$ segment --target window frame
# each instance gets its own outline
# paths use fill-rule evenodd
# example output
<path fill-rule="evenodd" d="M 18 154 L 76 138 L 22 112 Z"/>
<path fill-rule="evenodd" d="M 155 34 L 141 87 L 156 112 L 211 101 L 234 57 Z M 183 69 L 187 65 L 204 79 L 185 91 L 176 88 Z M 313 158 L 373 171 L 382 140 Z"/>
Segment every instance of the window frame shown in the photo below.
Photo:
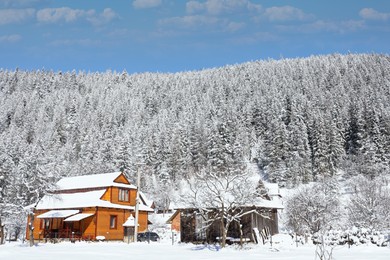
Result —
<path fill-rule="evenodd" d="M 112 229 L 117 229 L 117 219 L 118 221 L 117 215 L 110 215 L 109 224 L 109 228 Z M 114 220 L 114 224 L 113 222 Z"/>
<path fill-rule="evenodd" d="M 130 191 L 127 189 L 119 188 L 118 195 L 118 201 L 125 202 L 129 202 L 130 200 Z"/>

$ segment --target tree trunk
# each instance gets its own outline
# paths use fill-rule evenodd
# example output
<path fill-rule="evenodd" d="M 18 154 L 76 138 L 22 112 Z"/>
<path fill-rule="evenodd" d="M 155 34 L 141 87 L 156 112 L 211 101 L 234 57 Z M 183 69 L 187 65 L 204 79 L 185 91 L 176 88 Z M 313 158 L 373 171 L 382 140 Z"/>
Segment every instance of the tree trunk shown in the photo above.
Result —
<path fill-rule="evenodd" d="M 29 230 L 29 237 L 30 247 L 34 246 L 34 238 L 33 234 L 34 228 L 34 213 L 32 213 L 34 212 L 30 213 L 30 217 Z"/>
<path fill-rule="evenodd" d="M 2 224 L 1 217 L 0 218 L 0 244 L 1 246 L 4 242 L 4 225 Z"/>
<path fill-rule="evenodd" d="M 222 217 L 221 220 L 221 227 L 220 225 L 222 235 L 221 246 L 223 248 L 225 247 L 226 243 L 226 238 L 227 236 L 224 224 L 224 221 Z"/>

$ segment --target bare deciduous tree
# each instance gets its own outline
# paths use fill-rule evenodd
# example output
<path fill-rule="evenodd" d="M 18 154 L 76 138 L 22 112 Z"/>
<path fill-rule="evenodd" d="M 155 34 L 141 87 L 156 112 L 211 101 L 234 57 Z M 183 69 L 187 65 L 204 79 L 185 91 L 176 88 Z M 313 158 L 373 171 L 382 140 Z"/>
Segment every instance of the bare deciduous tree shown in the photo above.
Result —
<path fill-rule="evenodd" d="M 352 189 L 353 196 L 351 196 L 348 206 L 348 216 L 349 222 L 352 226 L 368 228 L 372 230 L 378 230 L 390 228 L 390 217 L 389 213 L 390 205 L 390 195 L 389 180 L 382 176 L 373 179 L 369 179 L 360 174 L 350 180 L 350 185 Z"/>
<path fill-rule="evenodd" d="M 337 189 L 332 185 L 332 181 L 329 179 L 321 183 L 315 183 L 301 187 L 300 189 L 287 200 L 286 214 L 287 218 L 287 225 L 296 233 L 301 235 L 306 234 L 313 234 L 325 228 L 331 227 L 335 222 L 339 215 L 339 201 Z"/>
<path fill-rule="evenodd" d="M 219 222 L 222 236 L 221 241 L 221 246 L 224 247 L 226 243 L 226 239 L 230 225 L 234 222 L 240 223 L 240 219 L 244 216 L 253 212 L 245 210 L 243 206 L 252 206 L 259 202 L 260 197 L 258 193 L 259 189 L 257 189 L 258 183 L 255 179 L 256 177 L 246 171 L 240 172 L 228 172 L 222 175 L 212 171 L 204 171 L 187 181 L 188 189 L 182 196 L 182 201 L 188 205 L 199 210 L 200 213 L 206 221 L 205 229 L 214 223 Z M 257 180 L 260 178 L 257 175 Z"/>

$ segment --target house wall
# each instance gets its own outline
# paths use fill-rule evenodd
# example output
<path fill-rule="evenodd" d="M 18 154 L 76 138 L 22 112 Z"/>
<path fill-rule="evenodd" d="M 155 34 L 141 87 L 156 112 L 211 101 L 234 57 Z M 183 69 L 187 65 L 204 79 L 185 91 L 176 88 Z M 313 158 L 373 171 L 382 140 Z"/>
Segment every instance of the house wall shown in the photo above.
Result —
<path fill-rule="evenodd" d="M 121 209 L 99 208 L 85 208 L 80 210 L 81 213 L 94 213 L 94 215 L 80 221 L 72 222 L 64 222 L 63 219 L 51 219 L 49 231 L 58 230 L 59 232 L 67 228 L 71 231 L 75 231 L 78 236 L 81 233 L 81 239 L 91 240 L 95 240 L 97 236 L 104 236 L 108 240 L 123 240 L 124 230 L 123 224 L 131 214 L 135 217 L 135 213 L 128 210 Z M 40 215 L 48 211 L 49 210 L 36 210 L 34 216 L 34 227 L 33 234 L 35 240 L 44 240 L 44 229 L 43 220 L 36 217 Z M 147 230 L 148 226 L 148 212 L 140 211 L 139 214 L 139 232 L 143 232 Z M 116 216 L 116 228 L 110 228 L 110 216 Z M 29 228 L 27 223 L 26 239 L 29 239 Z M 65 238 L 71 237 L 70 233 Z M 30 221 L 30 215 L 28 218 L 28 224 Z"/>
<path fill-rule="evenodd" d="M 119 187 L 109 187 L 104 194 L 101 199 L 104 200 L 109 201 L 112 203 L 123 205 L 134 206 L 136 205 L 136 198 L 137 190 L 133 189 L 130 189 L 129 192 L 129 200 L 127 201 L 119 201 Z"/>
<path fill-rule="evenodd" d="M 148 227 L 148 212 L 140 211 L 139 214 L 139 226 L 138 230 L 139 232 L 143 232 L 147 231 Z"/>
<path fill-rule="evenodd" d="M 37 210 L 34 212 L 34 216 L 33 227 L 34 227 L 33 234 L 34 239 L 40 239 L 40 233 L 42 237 L 43 231 L 43 224 L 41 227 L 41 222 L 42 220 L 36 217 L 38 216 L 48 211 L 49 210 Z M 30 233 L 29 224 L 31 221 L 31 217 L 29 214 L 28 217 L 26 231 L 26 239 L 29 239 Z"/>
<path fill-rule="evenodd" d="M 96 230 L 97 228 L 96 236 L 104 236 L 108 240 L 123 240 L 124 236 L 124 229 L 123 224 L 127 219 L 130 215 L 130 212 L 134 217 L 135 213 L 127 210 L 117 209 L 99 208 L 97 216 L 97 223 Z M 140 210 L 139 215 L 139 232 L 143 232 L 147 230 L 148 226 L 148 213 Z M 110 228 L 110 220 L 111 216 L 116 216 L 116 228 Z"/>
<path fill-rule="evenodd" d="M 97 215 L 96 213 L 98 209 L 96 208 L 84 208 L 83 210 L 82 208 L 82 213 L 93 213 L 94 215 L 90 217 L 84 219 L 79 222 L 73 222 L 73 225 L 79 225 L 79 227 L 78 227 L 81 232 L 82 238 L 88 240 L 94 240 L 96 237 L 96 229 Z"/>

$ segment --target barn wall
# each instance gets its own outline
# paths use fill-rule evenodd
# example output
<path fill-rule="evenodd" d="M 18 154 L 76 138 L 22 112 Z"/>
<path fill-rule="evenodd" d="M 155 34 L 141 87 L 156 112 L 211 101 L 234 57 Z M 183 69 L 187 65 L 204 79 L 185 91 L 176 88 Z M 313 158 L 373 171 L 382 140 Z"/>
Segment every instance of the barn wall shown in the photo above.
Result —
<path fill-rule="evenodd" d="M 196 230 L 196 221 L 195 214 L 196 210 L 192 209 L 182 209 L 180 215 L 181 241 L 184 242 L 217 242 L 217 237 L 221 237 L 220 222 L 216 221 L 207 229 L 206 238 L 201 240 L 198 235 L 197 237 Z M 266 227 L 270 228 L 270 232 L 272 235 L 278 233 L 278 217 L 276 209 L 272 209 L 272 211 L 264 209 L 257 209 L 259 213 L 262 212 L 263 216 L 258 214 L 252 213 L 243 216 L 240 223 L 242 226 L 243 238 L 247 238 L 254 242 L 253 228 L 257 227 L 256 228 L 260 231 Z M 239 223 L 233 221 L 230 225 L 227 237 L 240 238 L 240 230 Z M 253 208 L 249 208 L 246 210 L 253 210 Z"/>
<path fill-rule="evenodd" d="M 176 215 L 172 221 L 171 225 L 171 229 L 175 231 L 178 231 L 179 233 L 180 229 L 180 221 L 181 223 L 180 213 L 176 214 Z"/>

